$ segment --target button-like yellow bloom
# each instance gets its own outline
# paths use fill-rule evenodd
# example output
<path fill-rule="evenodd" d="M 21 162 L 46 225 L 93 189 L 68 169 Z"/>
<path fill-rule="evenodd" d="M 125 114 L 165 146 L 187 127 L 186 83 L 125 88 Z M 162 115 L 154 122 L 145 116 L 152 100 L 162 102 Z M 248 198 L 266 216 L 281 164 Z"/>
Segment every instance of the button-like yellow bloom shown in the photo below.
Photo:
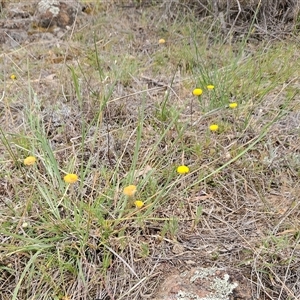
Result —
<path fill-rule="evenodd" d="M 15 74 L 13 74 L 9 77 L 13 80 L 15 80 L 17 78 Z"/>
<path fill-rule="evenodd" d="M 23 162 L 25 164 L 23 165 L 31 166 L 29 165 L 34 165 L 36 161 L 36 158 L 33 156 L 29 156 L 25 158 Z"/>
<path fill-rule="evenodd" d="M 71 184 L 76 183 L 78 180 L 78 176 L 75 174 L 70 173 L 70 174 L 65 175 L 64 178 L 63 178 L 66 183 Z"/>
<path fill-rule="evenodd" d="M 182 165 L 177 167 L 177 172 L 180 174 L 187 174 L 189 171 L 189 167 L 185 166 L 186 165 Z"/>
<path fill-rule="evenodd" d="M 159 44 L 164 44 L 166 42 L 165 39 L 161 38 L 160 40 L 159 38 Z"/>
<path fill-rule="evenodd" d="M 229 108 L 232 108 L 233 109 L 237 107 L 239 105 L 235 102 L 231 102 L 233 103 L 229 103 Z"/>
<path fill-rule="evenodd" d="M 214 85 L 207 85 L 207 89 L 209 90 L 213 90 L 214 89 Z"/>
<path fill-rule="evenodd" d="M 219 127 L 217 124 L 213 124 L 209 126 L 209 129 L 212 131 L 216 131 L 220 128 Z"/>
<path fill-rule="evenodd" d="M 198 96 L 199 96 L 203 93 L 202 89 L 198 88 L 197 88 L 193 90 L 193 95 Z"/>
<path fill-rule="evenodd" d="M 134 203 L 135 206 L 137 206 L 135 207 L 139 209 L 143 207 L 144 206 L 144 202 L 140 200 L 136 200 Z"/>
<path fill-rule="evenodd" d="M 125 196 L 130 196 L 130 197 L 134 196 L 135 192 L 136 194 L 137 188 L 135 185 L 128 185 L 130 186 L 126 186 L 123 190 L 123 194 L 127 195 Z"/>

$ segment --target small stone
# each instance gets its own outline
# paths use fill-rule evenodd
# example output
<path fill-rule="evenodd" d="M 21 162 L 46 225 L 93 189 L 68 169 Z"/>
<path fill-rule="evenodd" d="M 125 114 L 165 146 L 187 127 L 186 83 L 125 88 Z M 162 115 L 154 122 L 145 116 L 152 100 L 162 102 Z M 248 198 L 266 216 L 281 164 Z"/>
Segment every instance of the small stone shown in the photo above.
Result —
<path fill-rule="evenodd" d="M 167 300 L 171 299 L 182 300 L 227 300 L 232 299 L 233 294 L 239 296 L 238 300 L 250 300 L 252 296 L 251 289 L 249 285 L 242 275 L 235 270 L 228 269 L 206 268 L 198 267 L 184 273 L 185 276 L 176 272 L 176 274 L 170 274 L 162 284 L 154 300 Z"/>
<path fill-rule="evenodd" d="M 26 222 L 25 222 L 22 224 L 22 228 L 26 228 L 30 225 Z"/>
<path fill-rule="evenodd" d="M 77 14 L 81 13 L 82 9 L 81 5 L 75 0 L 62 1 L 54 0 L 42 0 L 38 2 L 37 11 L 37 22 L 39 27 L 49 29 L 53 27 L 65 28 L 74 24 Z"/>
<path fill-rule="evenodd" d="M 176 243 L 175 243 L 172 249 L 172 252 L 175 254 L 179 254 L 184 252 L 185 250 L 184 246 L 180 245 L 182 244 Z"/>

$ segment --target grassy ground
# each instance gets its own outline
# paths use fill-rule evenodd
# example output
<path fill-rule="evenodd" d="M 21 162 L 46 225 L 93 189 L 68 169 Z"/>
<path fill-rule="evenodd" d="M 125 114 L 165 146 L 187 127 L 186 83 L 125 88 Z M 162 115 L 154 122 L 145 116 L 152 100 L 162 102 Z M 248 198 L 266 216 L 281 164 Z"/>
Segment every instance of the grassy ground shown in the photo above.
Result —
<path fill-rule="evenodd" d="M 0 299 L 152 299 L 160 280 L 174 269 L 184 270 L 186 266 L 226 266 L 240 271 L 250 282 L 254 299 L 295 299 L 300 296 L 299 249 L 299 167 L 300 163 L 299 132 L 300 101 L 299 94 L 299 40 L 295 37 L 282 41 L 255 42 L 252 38 L 231 44 L 221 42 L 209 19 L 199 24 L 192 14 L 168 19 L 164 8 L 150 6 L 137 9 L 120 7 L 99 8 L 97 15 L 58 42 L 34 42 L 1 54 L 1 81 L 4 88 L 0 106 L 1 129 L 0 218 Z M 75 173 L 79 179 L 75 184 L 67 184 L 63 178 L 68 173 Z M 134 196 L 124 196 L 123 188 L 130 185 L 138 186 Z M 26 166 L 23 161 L 28 155 L 37 158 L 34 165 Z M 181 164 L 190 167 L 187 174 L 178 174 L 176 170 Z M 196 87 L 204 91 L 199 97 L 192 94 Z M 136 199 L 144 202 L 141 208 L 135 206 Z M 209 129 L 211 124 L 219 125 L 216 132 Z M 236 108 L 228 107 L 231 102 L 238 103 Z"/>

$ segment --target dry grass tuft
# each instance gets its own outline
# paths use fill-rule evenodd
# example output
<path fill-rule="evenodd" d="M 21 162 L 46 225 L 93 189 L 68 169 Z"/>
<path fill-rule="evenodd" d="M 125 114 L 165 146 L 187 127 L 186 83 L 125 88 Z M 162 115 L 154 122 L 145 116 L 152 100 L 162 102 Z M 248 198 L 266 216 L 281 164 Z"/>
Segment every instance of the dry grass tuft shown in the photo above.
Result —
<path fill-rule="evenodd" d="M 210 19 L 215 29 L 221 31 L 226 40 L 234 38 L 244 38 L 244 36 L 249 34 L 253 37 L 261 39 L 266 37 L 272 39 L 286 36 L 298 30 L 299 28 L 299 12 L 300 10 L 299 1 L 295 0 L 287 0 L 283 1 L 273 0 L 263 1 L 259 0 L 245 1 L 230 0 L 232 1 L 218 0 L 209 1 L 203 0 L 196 0 L 192 1 L 181 1 L 180 3 L 176 1 L 166 1 L 164 4 L 168 12 L 172 14 L 176 14 L 180 11 L 191 11 L 199 18 L 201 23 L 206 19 Z"/>

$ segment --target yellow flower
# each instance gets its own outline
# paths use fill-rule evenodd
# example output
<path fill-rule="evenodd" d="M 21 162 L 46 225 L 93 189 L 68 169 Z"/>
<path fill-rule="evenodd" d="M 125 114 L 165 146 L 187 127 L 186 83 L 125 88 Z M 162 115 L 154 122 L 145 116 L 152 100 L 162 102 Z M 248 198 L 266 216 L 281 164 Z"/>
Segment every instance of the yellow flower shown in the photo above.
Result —
<path fill-rule="evenodd" d="M 135 192 L 136 194 L 137 188 L 135 185 L 130 185 L 126 187 L 123 190 L 123 194 L 125 194 L 127 196 L 134 196 Z"/>
<path fill-rule="evenodd" d="M 164 44 L 166 42 L 165 39 L 161 38 L 160 40 L 159 38 L 159 44 Z"/>
<path fill-rule="evenodd" d="M 17 78 L 15 74 L 13 74 L 9 77 L 13 80 L 15 80 Z"/>
<path fill-rule="evenodd" d="M 193 95 L 198 96 L 199 96 L 203 93 L 202 89 L 198 88 L 197 88 L 193 90 Z"/>
<path fill-rule="evenodd" d="M 237 107 L 239 105 L 235 102 L 231 102 L 233 103 L 229 103 L 229 108 L 232 108 L 233 109 Z"/>
<path fill-rule="evenodd" d="M 144 206 L 144 202 L 140 200 L 136 200 L 134 203 L 135 206 L 137 206 L 135 207 L 139 209 L 143 207 Z"/>
<path fill-rule="evenodd" d="M 177 167 L 177 172 L 180 174 L 185 174 L 189 172 L 189 167 L 185 166 L 186 165 L 182 165 Z"/>
<path fill-rule="evenodd" d="M 209 129 L 212 131 L 216 131 L 220 128 L 219 127 L 217 124 L 213 124 L 209 126 Z"/>
<path fill-rule="evenodd" d="M 23 162 L 25 164 L 23 165 L 31 166 L 29 165 L 34 165 L 36 161 L 36 158 L 33 156 L 29 156 L 25 158 Z"/>
<path fill-rule="evenodd" d="M 214 89 L 214 85 L 207 85 L 207 89 L 209 90 L 213 90 Z"/>
<path fill-rule="evenodd" d="M 70 173 L 66 175 L 65 174 L 64 178 L 63 178 L 66 183 L 71 184 L 72 184 L 78 181 L 78 176 L 75 174 Z"/>

